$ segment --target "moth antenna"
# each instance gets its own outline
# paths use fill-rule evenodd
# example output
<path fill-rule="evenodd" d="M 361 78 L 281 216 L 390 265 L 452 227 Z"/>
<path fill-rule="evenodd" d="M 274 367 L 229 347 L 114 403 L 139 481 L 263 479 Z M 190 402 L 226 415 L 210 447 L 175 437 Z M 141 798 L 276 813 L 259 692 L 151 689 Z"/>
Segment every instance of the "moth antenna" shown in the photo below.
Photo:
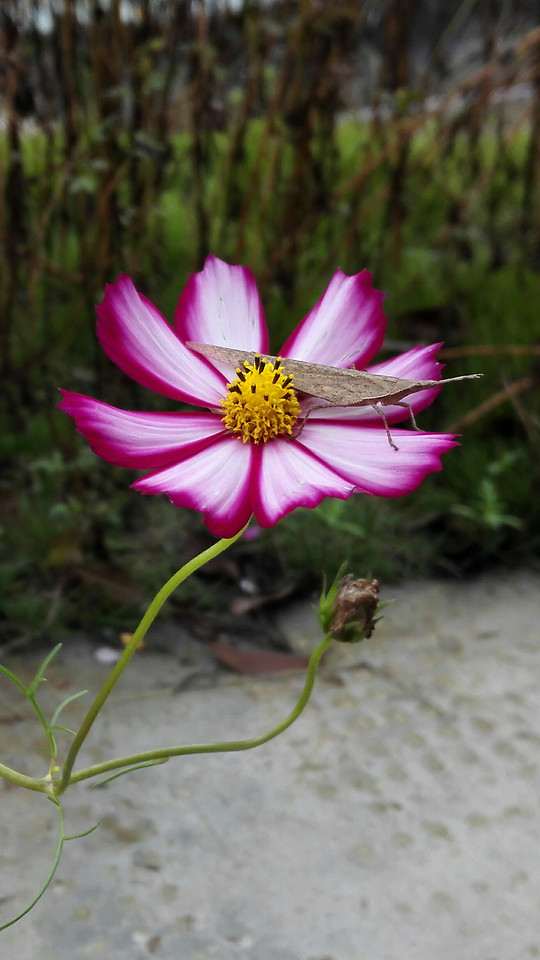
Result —
<path fill-rule="evenodd" d="M 455 382 L 460 381 L 467 379 L 475 379 L 483 377 L 483 373 L 473 373 L 475 374 L 464 375 L 448 378 L 443 378 L 435 383 Z"/>

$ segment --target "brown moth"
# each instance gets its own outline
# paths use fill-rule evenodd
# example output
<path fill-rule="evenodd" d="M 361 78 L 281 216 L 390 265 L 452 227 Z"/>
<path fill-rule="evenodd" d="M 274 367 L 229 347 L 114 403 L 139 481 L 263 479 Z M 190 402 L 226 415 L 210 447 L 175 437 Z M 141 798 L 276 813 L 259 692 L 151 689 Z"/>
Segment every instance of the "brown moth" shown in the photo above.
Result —
<path fill-rule="evenodd" d="M 397 449 L 392 440 L 383 407 L 394 404 L 408 408 L 414 428 L 418 429 L 410 406 L 403 398 L 418 391 L 440 386 L 442 384 L 481 377 L 483 374 L 471 374 L 439 380 L 411 380 L 360 371 L 353 368 L 341 368 L 296 360 L 284 357 L 279 365 L 284 374 L 294 376 L 293 390 L 326 403 L 314 403 L 304 415 L 304 423 L 311 411 L 327 406 L 371 406 L 382 418 L 390 445 Z M 253 364 L 256 356 L 275 364 L 278 357 L 214 345 L 187 342 L 186 346 L 205 357 L 237 367 L 247 363 Z"/>

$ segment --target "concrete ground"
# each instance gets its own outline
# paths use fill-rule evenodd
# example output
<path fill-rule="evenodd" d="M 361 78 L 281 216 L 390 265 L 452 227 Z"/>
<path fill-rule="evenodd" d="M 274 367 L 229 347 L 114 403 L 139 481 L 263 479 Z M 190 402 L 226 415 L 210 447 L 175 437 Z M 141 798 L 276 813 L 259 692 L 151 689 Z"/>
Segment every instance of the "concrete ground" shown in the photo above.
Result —
<path fill-rule="evenodd" d="M 540 696 L 540 576 L 524 572 L 461 583 L 425 582 L 382 590 L 383 599 L 395 598 L 371 639 L 358 647 L 336 646 L 324 665 L 311 702 L 302 718 L 280 738 L 251 753 L 181 758 L 119 779 L 100 790 L 82 782 L 66 795 L 67 830 L 73 834 L 101 824 L 87 839 L 69 841 L 54 883 L 38 906 L 21 922 L 0 935 L 0 956 L 9 960 L 145 960 L 529 960 L 540 956 Z M 154 626 L 147 649 L 137 655 L 91 735 L 81 761 L 87 763 L 155 745 L 250 736 L 265 730 L 289 711 L 302 685 L 301 674 L 253 679 L 218 671 L 208 653 L 171 624 Z M 45 798 L 1 782 L 0 919 L 7 919 L 28 902 L 46 875 L 55 844 L 55 810 Z M 25 751 L 28 772 L 40 776 L 41 737 L 15 687 L 0 677 L 0 759 L 19 768 Z M 107 672 L 89 643 L 73 638 L 50 667 L 40 700 L 49 708 L 82 686 L 95 692 Z M 297 649 L 311 648 L 320 634 L 308 603 L 280 615 Z M 31 665 L 14 656 L 8 665 L 29 680 Z M 74 702 L 65 721 L 74 724 L 86 701 Z"/>

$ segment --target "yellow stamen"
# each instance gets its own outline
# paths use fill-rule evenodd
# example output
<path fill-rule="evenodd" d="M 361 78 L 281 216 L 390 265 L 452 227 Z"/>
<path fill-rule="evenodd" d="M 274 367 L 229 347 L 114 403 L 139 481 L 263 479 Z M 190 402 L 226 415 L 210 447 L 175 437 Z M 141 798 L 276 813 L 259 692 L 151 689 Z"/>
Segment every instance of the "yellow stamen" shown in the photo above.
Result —
<path fill-rule="evenodd" d="M 277 358 L 275 362 L 270 362 L 257 354 L 253 364 L 244 361 L 243 367 L 236 370 L 237 378 L 227 385 L 228 395 L 220 401 L 225 411 L 222 421 L 229 430 L 238 435 L 244 443 L 250 440 L 256 444 L 267 441 L 281 435 L 291 435 L 293 427 L 300 413 L 300 405 L 292 386 L 293 377 L 285 375 L 281 369 L 281 357 Z"/>

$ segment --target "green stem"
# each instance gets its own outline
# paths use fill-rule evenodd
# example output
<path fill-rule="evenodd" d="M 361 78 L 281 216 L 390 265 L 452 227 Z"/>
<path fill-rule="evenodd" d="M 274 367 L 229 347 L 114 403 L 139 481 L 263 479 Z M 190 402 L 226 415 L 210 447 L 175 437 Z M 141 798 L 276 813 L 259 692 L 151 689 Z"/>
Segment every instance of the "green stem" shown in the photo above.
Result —
<path fill-rule="evenodd" d="M 245 527 L 231 539 L 222 539 L 185 565 L 171 577 L 155 596 L 121 656 L 115 665 L 85 716 L 68 752 L 60 780 L 57 784 L 56 795 L 60 796 L 73 781 L 71 774 L 76 758 L 98 714 L 116 683 L 145 636 L 147 631 L 164 603 L 175 589 L 195 571 L 233 544 L 243 533 Z"/>
<path fill-rule="evenodd" d="M 36 778 L 25 775 L 5 765 L 0 763 L 0 777 L 12 783 L 26 788 L 32 790 L 45 793 L 52 797 L 54 793 L 50 775 L 42 778 Z"/>
<path fill-rule="evenodd" d="M 49 743 L 51 762 L 53 762 L 56 756 L 57 750 L 56 742 L 53 734 L 33 694 L 34 693 L 27 695 L 44 730 Z"/>
<path fill-rule="evenodd" d="M 323 638 L 310 657 L 303 690 L 294 708 L 283 721 L 261 736 L 249 739 L 190 745 L 157 749 L 143 752 L 101 763 L 79 770 L 72 774 L 69 782 L 72 784 L 126 766 L 167 759 L 176 756 L 200 754 L 234 752 L 252 749 L 269 741 L 277 736 L 291 725 L 303 711 L 309 699 L 314 683 L 318 666 L 322 656 L 332 641 L 332 636 L 328 635 Z"/>

